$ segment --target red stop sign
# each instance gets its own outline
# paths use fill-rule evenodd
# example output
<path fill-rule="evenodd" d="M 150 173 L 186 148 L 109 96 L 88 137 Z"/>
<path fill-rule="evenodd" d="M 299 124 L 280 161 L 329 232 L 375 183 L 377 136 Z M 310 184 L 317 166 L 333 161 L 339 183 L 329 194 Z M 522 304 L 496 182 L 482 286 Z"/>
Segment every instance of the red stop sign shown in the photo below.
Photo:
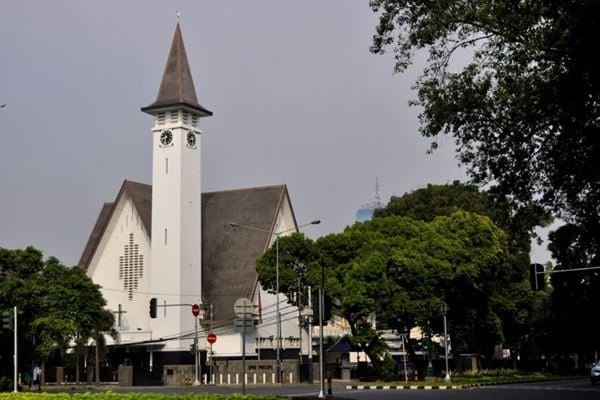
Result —
<path fill-rule="evenodd" d="M 198 304 L 193 304 L 192 307 L 192 313 L 194 316 L 198 316 L 200 312 L 200 308 Z"/>
<path fill-rule="evenodd" d="M 207 336 L 207 340 L 209 344 L 214 344 L 216 342 L 217 338 L 216 334 L 212 333 L 209 333 Z"/>

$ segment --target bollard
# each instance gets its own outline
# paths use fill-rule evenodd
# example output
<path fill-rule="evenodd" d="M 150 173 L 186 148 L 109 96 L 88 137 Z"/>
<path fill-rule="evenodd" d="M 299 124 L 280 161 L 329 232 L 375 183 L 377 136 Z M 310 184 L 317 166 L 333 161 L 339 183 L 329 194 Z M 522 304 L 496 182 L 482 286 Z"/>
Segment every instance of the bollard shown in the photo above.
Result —
<path fill-rule="evenodd" d="M 331 376 L 328 376 L 327 379 L 327 392 L 328 396 L 332 396 L 332 380 Z"/>
<path fill-rule="evenodd" d="M 253 375 L 253 384 L 256 385 L 257 383 L 257 376 L 255 372 Z"/>
<path fill-rule="evenodd" d="M 293 374 L 291 371 L 289 374 L 289 382 L 290 384 L 293 383 Z"/>
<path fill-rule="evenodd" d="M 266 373 L 263 373 L 262 376 L 262 383 L 265 384 L 267 383 L 266 378 Z"/>

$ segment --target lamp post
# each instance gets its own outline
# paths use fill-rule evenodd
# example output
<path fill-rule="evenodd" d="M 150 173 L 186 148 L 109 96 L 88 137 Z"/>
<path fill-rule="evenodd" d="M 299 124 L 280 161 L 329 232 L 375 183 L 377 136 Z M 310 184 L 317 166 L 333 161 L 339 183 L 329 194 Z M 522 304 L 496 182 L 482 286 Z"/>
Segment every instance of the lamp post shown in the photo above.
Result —
<path fill-rule="evenodd" d="M 447 323 L 446 316 L 448 309 L 448 305 L 444 302 L 441 306 L 441 312 L 443 316 L 444 336 L 445 363 L 445 368 L 446 374 L 444 378 L 445 383 L 446 382 L 450 382 L 449 368 L 448 363 L 448 344 L 447 327 Z"/>
<path fill-rule="evenodd" d="M 288 232 L 296 230 L 297 231 L 301 228 L 310 225 L 315 225 L 320 224 L 321 220 L 315 220 L 308 223 L 275 232 L 269 230 L 251 226 L 239 224 L 234 222 L 230 222 L 230 226 L 237 228 L 242 228 L 255 231 L 268 233 L 275 237 L 276 247 L 276 377 L 277 383 L 281 383 L 281 371 L 282 373 L 281 364 L 281 319 L 279 303 L 279 240 L 281 235 Z"/>
<path fill-rule="evenodd" d="M 324 303 L 324 267 L 321 262 L 321 286 L 319 290 L 319 366 L 320 390 L 318 396 L 320 398 L 325 398 L 324 385 L 324 367 L 323 344 L 323 325 Z"/>

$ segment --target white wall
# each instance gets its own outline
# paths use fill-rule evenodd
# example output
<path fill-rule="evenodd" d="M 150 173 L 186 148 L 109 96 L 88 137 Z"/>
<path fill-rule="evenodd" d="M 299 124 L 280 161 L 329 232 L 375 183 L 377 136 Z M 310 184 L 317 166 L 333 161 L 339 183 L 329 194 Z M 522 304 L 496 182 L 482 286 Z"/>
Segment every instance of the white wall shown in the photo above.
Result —
<path fill-rule="evenodd" d="M 120 303 L 124 312 L 121 317 L 122 325 L 119 329 L 121 343 L 151 339 L 148 311 L 148 301 L 150 262 L 150 246 L 148 234 L 145 230 L 140 216 L 137 212 L 130 198 L 124 192 L 117 205 L 103 237 L 94 255 L 87 272 L 91 279 L 102 287 L 101 291 L 107 302 L 107 308 L 116 312 Z M 137 274 L 135 274 L 135 267 L 130 265 L 121 267 L 122 272 L 137 276 L 134 282 L 129 282 L 126 289 L 125 276 L 119 274 L 120 258 L 125 256 L 125 247 L 131 247 L 131 235 L 133 235 L 133 244 L 138 246 L 132 255 L 140 257 L 143 264 L 140 270 L 139 261 Z M 126 264 L 130 264 L 133 257 L 128 257 Z M 113 339 L 107 338 L 110 345 Z M 137 289 L 133 284 L 137 280 Z M 115 314 L 115 321 L 119 316 Z"/>

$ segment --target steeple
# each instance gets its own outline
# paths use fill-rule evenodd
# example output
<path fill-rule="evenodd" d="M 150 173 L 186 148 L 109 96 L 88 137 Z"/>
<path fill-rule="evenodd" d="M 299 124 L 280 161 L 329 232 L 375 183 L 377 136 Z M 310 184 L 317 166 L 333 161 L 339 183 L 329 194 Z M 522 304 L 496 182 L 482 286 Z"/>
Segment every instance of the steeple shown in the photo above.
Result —
<path fill-rule="evenodd" d="M 198 102 L 189 66 L 179 23 L 176 28 L 171 47 L 163 75 L 156 101 L 150 105 L 142 108 L 142 111 L 153 115 L 158 110 L 176 107 L 189 108 L 200 117 L 207 116 L 211 116 L 212 112 L 201 106 Z"/>
<path fill-rule="evenodd" d="M 375 189 L 375 190 L 371 198 L 367 203 L 363 204 L 361 208 L 364 209 L 376 209 L 385 207 L 387 205 L 382 201 L 381 196 L 379 190 L 378 178 L 376 178 Z"/>

